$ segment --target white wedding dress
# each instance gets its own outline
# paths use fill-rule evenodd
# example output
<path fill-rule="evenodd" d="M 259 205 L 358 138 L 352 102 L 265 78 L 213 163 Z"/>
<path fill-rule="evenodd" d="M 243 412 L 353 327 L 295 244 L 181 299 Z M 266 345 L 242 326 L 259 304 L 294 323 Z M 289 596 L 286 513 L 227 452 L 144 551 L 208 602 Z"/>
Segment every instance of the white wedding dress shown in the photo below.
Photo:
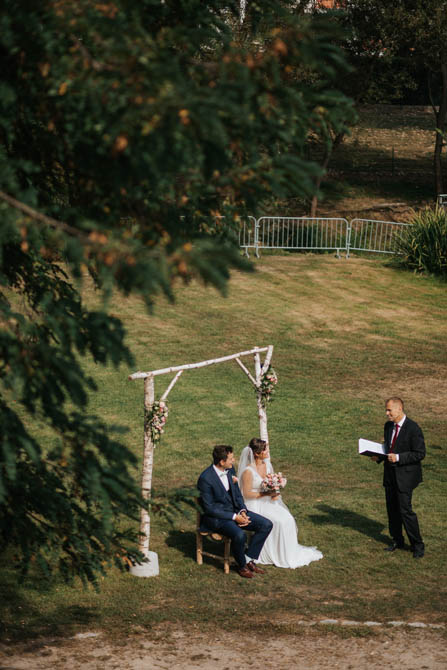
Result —
<path fill-rule="evenodd" d="M 294 519 L 286 505 L 282 502 L 281 495 L 277 500 L 273 500 L 268 496 L 257 498 L 248 498 L 244 496 L 245 503 L 248 510 L 260 514 L 273 522 L 273 527 L 263 547 L 259 559 L 255 562 L 267 565 L 272 564 L 278 567 L 295 569 L 309 564 L 322 558 L 323 554 L 314 547 L 303 546 L 298 543 L 298 530 Z M 248 465 L 252 475 L 252 492 L 259 492 L 262 480 L 254 465 Z M 242 477 L 247 467 L 238 470 L 239 485 L 243 494 Z M 267 465 L 267 472 L 274 472 L 269 459 Z"/>

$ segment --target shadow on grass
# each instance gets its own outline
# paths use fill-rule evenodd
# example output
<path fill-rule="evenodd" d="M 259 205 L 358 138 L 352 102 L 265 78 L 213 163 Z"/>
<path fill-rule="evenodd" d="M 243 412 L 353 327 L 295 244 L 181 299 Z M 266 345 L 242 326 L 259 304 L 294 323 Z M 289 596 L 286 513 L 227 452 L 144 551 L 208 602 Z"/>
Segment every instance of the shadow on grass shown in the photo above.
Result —
<path fill-rule="evenodd" d="M 196 537 L 194 532 L 188 532 L 176 530 L 171 530 L 166 541 L 166 545 L 183 553 L 184 557 L 191 560 L 196 563 Z M 204 537 L 203 540 L 203 550 L 223 557 L 224 543 L 220 541 L 214 541 Z M 209 556 L 204 556 L 204 563 L 215 566 L 217 570 L 222 570 L 222 562 Z"/>
<path fill-rule="evenodd" d="M 15 575 L 10 570 L 3 570 L 0 585 L 0 640 L 7 642 L 25 642 L 41 637 L 65 637 L 76 632 L 79 626 L 89 625 L 97 621 L 98 614 L 95 608 L 74 605 L 58 606 L 45 617 L 40 607 L 32 603 L 32 599 L 27 597 L 26 593 L 27 589 L 39 592 L 43 590 L 41 580 L 36 579 L 36 583 L 32 584 L 29 580 L 23 585 L 19 584 Z M 47 590 L 50 588 L 46 581 Z"/>
<path fill-rule="evenodd" d="M 166 541 L 166 545 L 183 553 L 185 557 L 194 561 L 196 560 L 196 538 L 194 532 L 176 530 L 172 529 L 169 533 Z"/>
<path fill-rule="evenodd" d="M 343 527 L 351 528 L 377 541 L 385 544 L 389 544 L 389 537 L 382 532 L 384 524 L 347 509 L 332 507 L 328 505 L 318 505 L 317 509 L 324 513 L 320 515 L 309 515 L 310 520 L 317 525 L 335 525 Z"/>

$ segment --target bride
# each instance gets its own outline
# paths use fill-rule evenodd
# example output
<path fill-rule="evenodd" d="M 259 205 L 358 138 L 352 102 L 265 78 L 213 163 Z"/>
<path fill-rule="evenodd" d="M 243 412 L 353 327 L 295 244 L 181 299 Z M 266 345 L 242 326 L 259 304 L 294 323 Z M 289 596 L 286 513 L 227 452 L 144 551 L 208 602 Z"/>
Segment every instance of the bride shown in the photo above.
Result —
<path fill-rule="evenodd" d="M 323 557 L 322 553 L 314 547 L 308 547 L 298 544 L 297 535 L 297 527 L 293 517 L 279 495 L 274 492 L 261 492 L 261 484 L 266 475 L 274 471 L 270 461 L 267 443 L 259 438 L 253 438 L 242 452 L 238 469 L 239 484 L 248 510 L 260 514 L 273 522 L 273 528 L 264 545 L 257 562 L 264 564 L 272 564 L 278 567 L 293 568 L 304 566 Z"/>

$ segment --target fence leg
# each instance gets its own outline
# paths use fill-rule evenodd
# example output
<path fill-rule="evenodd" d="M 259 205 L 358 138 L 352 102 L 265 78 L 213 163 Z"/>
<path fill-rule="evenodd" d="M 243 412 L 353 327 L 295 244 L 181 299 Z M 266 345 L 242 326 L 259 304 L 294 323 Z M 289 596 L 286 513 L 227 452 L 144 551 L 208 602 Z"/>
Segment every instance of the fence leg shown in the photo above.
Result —
<path fill-rule="evenodd" d="M 257 220 L 255 223 L 254 233 L 254 237 L 255 255 L 258 259 L 260 258 L 259 249 L 259 223 Z"/>
<path fill-rule="evenodd" d="M 350 249 L 351 231 L 352 229 L 350 225 L 349 224 L 347 229 L 346 244 L 346 259 L 349 259 L 350 253 Z"/>

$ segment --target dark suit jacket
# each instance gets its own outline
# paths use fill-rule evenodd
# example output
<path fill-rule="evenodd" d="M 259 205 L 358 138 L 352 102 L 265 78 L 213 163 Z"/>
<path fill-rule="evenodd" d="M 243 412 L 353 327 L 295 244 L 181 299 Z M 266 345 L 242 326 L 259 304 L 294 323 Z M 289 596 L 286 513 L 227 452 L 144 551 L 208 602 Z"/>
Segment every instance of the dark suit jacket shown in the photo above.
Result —
<path fill-rule="evenodd" d="M 383 486 L 394 486 L 393 470 L 395 473 L 397 486 L 400 491 L 412 491 L 422 480 L 422 473 L 421 462 L 425 455 L 425 444 L 423 434 L 421 429 L 416 422 L 406 417 L 406 418 L 398 434 L 394 448 L 393 453 L 399 454 L 399 462 L 391 465 L 385 457 L 379 459 L 384 461 L 384 471 Z M 389 454 L 394 425 L 393 421 L 386 421 L 384 428 L 384 438 L 386 453 Z"/>
<path fill-rule="evenodd" d="M 227 475 L 230 487 L 228 493 L 225 489 L 212 464 L 200 475 L 197 485 L 200 493 L 200 502 L 204 512 L 201 521 L 201 525 L 206 529 L 217 530 L 219 526 L 219 520 L 232 520 L 234 513 L 239 513 L 242 509 L 246 509 L 243 498 L 238 485 L 233 483 L 232 477 L 235 473 L 234 468 L 230 469 Z"/>

